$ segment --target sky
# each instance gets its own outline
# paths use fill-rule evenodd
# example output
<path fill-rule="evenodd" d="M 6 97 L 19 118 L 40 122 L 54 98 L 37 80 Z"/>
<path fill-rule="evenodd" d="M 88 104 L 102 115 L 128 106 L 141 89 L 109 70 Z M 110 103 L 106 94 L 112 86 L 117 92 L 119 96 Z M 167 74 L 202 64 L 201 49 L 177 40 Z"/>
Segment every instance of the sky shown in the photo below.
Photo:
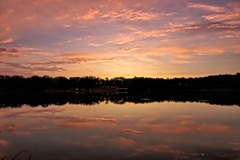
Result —
<path fill-rule="evenodd" d="M 161 77 L 165 78 L 180 77 L 195 77 L 219 74 L 234 74 L 240 71 L 240 0 L 234 0 L 124 0 L 0 0 L 0 75 L 21 75 L 27 77 L 35 75 L 40 76 L 47 75 L 55 77 L 58 76 L 73 77 L 94 76 L 103 78 L 107 77 L 111 78 L 120 76 L 125 77 Z"/>

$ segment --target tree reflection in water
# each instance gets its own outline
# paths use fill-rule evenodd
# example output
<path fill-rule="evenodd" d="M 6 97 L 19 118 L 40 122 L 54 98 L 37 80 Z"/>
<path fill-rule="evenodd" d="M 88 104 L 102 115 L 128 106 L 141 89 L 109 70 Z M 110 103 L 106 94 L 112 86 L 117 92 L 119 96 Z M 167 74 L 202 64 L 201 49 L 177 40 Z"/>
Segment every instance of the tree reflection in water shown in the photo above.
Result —
<path fill-rule="evenodd" d="M 33 160 L 71 159 L 69 160 L 80 159 L 90 160 L 97 159 L 125 159 L 129 160 L 158 159 L 170 160 L 175 159 L 199 159 L 210 160 L 214 159 L 219 160 L 223 159 L 236 160 L 239 156 L 240 140 L 239 111 L 239 107 L 219 107 L 206 104 L 214 100 L 200 99 L 202 95 L 196 97 L 177 94 L 173 97 L 166 94 L 165 96 L 147 94 L 143 96 L 137 94 L 111 95 L 51 94 L 33 95 L 27 96 L 21 95 L 25 98 L 22 102 L 19 96 L 17 108 L 6 107 L 6 103 L 0 110 L 0 117 L 1 121 L 0 126 L 0 159 L 8 160 L 22 149 L 28 149 L 32 156 L 21 153 L 16 159 L 26 160 L 30 158 Z M 186 101 L 199 101 L 205 103 L 181 103 Z M 171 102 L 161 102 L 166 100 L 172 101 L 175 100 L 179 103 Z M 30 107 L 23 104 L 34 105 L 34 107 Z M 32 103 L 35 98 L 37 101 Z M 238 101 L 232 101 L 233 104 Z M 10 105 L 15 103 L 7 103 Z"/>
<path fill-rule="evenodd" d="M 173 92 L 169 92 L 165 91 L 166 92 L 135 92 L 123 94 L 112 94 L 108 93 L 104 94 L 84 94 L 62 93 L 39 93 L 17 94 L 1 94 L 0 99 L 0 108 L 9 107 L 20 107 L 25 104 L 34 107 L 38 106 L 47 107 L 50 105 L 59 105 L 59 106 L 67 104 L 67 103 L 72 104 L 93 105 L 98 104 L 105 101 L 106 103 L 110 101 L 111 102 L 117 104 L 125 104 L 126 102 L 130 102 L 138 104 L 139 103 L 164 102 L 162 101 L 186 102 L 197 102 L 213 104 L 222 105 L 236 105 L 240 106 L 240 96 L 239 92 L 183 92 L 185 91 L 177 92 L 178 91 Z"/>

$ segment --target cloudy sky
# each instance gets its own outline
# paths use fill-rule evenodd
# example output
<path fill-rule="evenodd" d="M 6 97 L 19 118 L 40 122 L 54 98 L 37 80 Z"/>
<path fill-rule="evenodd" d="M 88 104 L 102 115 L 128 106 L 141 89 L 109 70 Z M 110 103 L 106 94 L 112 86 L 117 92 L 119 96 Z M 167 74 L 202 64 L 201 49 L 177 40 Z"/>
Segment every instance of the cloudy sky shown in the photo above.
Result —
<path fill-rule="evenodd" d="M 0 74 L 29 76 L 36 75 L 64 76 L 69 77 L 80 76 L 115 77 L 120 76 L 129 77 L 139 76 L 150 77 L 189 77 L 204 76 L 214 74 L 234 74 L 240 70 L 240 0 L 234 0 L 124 0 L 0 0 Z"/>

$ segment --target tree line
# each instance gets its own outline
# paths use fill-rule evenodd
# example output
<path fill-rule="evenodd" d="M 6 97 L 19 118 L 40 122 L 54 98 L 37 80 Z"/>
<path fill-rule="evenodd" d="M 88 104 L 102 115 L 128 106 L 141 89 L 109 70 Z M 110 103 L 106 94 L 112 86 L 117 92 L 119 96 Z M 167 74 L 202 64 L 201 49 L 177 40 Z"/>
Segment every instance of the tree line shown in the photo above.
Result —
<path fill-rule="evenodd" d="M 221 75 L 215 75 L 203 77 L 191 78 L 171 78 L 173 79 L 156 78 L 138 77 L 130 78 L 118 77 L 110 79 L 106 78 L 104 79 L 97 77 L 90 76 L 82 77 L 71 77 L 69 78 L 63 77 L 37 76 L 25 77 L 17 75 L 13 76 L 0 75 L 0 89 L 1 93 L 10 92 L 12 91 L 17 92 L 40 92 L 52 89 L 53 90 L 59 89 L 62 90 L 78 88 L 79 89 L 105 88 L 111 87 L 114 88 L 127 88 L 129 92 L 136 92 L 140 91 L 151 92 L 159 91 L 184 90 L 192 90 L 190 91 L 198 90 L 205 91 L 203 90 L 220 91 L 228 91 L 232 90 L 236 91 L 240 91 L 240 73 L 238 73 L 233 75 L 229 74 Z"/>

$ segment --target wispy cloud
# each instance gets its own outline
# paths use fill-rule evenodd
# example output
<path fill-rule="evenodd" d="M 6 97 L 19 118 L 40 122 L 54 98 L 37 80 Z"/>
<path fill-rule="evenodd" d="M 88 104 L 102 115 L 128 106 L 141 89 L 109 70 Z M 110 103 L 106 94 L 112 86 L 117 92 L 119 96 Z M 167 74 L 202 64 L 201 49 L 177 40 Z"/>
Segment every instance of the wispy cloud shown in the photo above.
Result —
<path fill-rule="evenodd" d="M 223 33 L 223 34 L 218 37 L 222 39 L 229 38 L 239 38 L 240 36 L 240 31 L 227 31 Z"/>
<path fill-rule="evenodd" d="M 109 62 L 114 61 L 118 58 L 114 57 L 107 57 L 110 55 L 104 55 L 102 54 L 98 56 L 96 56 L 96 54 L 80 53 L 76 54 L 64 54 L 60 56 L 61 58 L 69 60 L 72 62 L 76 63 L 85 62 Z"/>
<path fill-rule="evenodd" d="M 102 15 L 101 18 L 106 19 L 110 21 L 122 20 L 135 21 L 141 21 L 139 20 L 143 21 L 150 20 L 155 18 L 159 15 L 156 13 L 148 12 L 140 11 L 142 10 L 135 11 L 128 9 L 124 9 L 124 10 L 116 12 L 107 13 Z"/>
<path fill-rule="evenodd" d="M 14 41 L 13 38 L 7 38 L 5 39 L 0 39 L 0 44 L 4 44 L 11 43 Z"/>
<path fill-rule="evenodd" d="M 143 134 L 143 131 L 131 129 L 124 129 L 124 132 L 128 133 L 137 134 Z"/>
<path fill-rule="evenodd" d="M 216 22 L 230 20 L 235 19 L 239 19 L 240 15 L 239 13 L 223 13 L 221 14 L 212 14 L 203 16 L 203 18 L 206 18 L 204 19 L 212 21 Z"/>
<path fill-rule="evenodd" d="M 217 6 L 210 5 L 198 3 L 191 3 L 186 7 L 200 9 L 202 10 L 214 12 L 224 12 L 225 10 L 225 8 Z"/>
<path fill-rule="evenodd" d="M 73 38 L 75 39 L 70 39 L 63 42 L 53 43 L 53 45 L 61 45 L 74 42 L 82 41 L 84 39 L 80 38 Z"/>
<path fill-rule="evenodd" d="M 64 122 L 61 122 L 60 125 L 70 127 L 95 127 L 99 126 L 97 124 L 98 122 L 103 123 L 103 122 L 116 123 L 116 119 L 110 118 L 99 118 L 95 117 L 81 118 L 72 117 L 72 118 Z"/>
<path fill-rule="evenodd" d="M 94 10 L 90 9 L 83 17 L 84 20 L 91 20 L 95 18 L 95 15 L 99 13 L 99 10 Z"/>
<path fill-rule="evenodd" d="M 114 140 L 115 141 L 119 143 L 125 147 L 131 147 L 135 145 L 136 143 L 133 139 L 122 137 L 120 137 Z"/>
<path fill-rule="evenodd" d="M 121 47 L 120 50 L 124 52 L 130 52 L 137 51 L 143 49 L 140 47 Z"/>
<path fill-rule="evenodd" d="M 154 30 L 156 29 L 150 30 L 146 30 L 144 31 L 139 29 L 133 28 L 131 28 L 128 33 L 124 34 L 121 34 L 116 38 L 112 40 L 110 40 L 106 43 L 111 43 L 120 45 L 129 43 L 139 40 L 143 40 L 149 38 L 163 38 L 166 34 L 165 35 L 164 31 L 160 30 Z"/>
<path fill-rule="evenodd" d="M 14 57 L 15 58 L 20 57 L 25 55 L 21 54 L 19 49 L 17 48 L 11 48 L 13 49 L 9 48 L 0 48 L 0 57 L 3 56 Z"/>
<path fill-rule="evenodd" d="M 0 61 L 0 64 L 2 64 L 18 69 L 22 69 L 33 72 L 43 71 L 52 72 L 58 72 L 65 71 L 65 69 L 58 67 L 54 64 L 49 64 L 49 62 L 43 63 L 22 63 L 6 62 Z"/>
<path fill-rule="evenodd" d="M 59 55 L 59 52 L 55 51 L 54 49 L 48 50 L 46 50 L 38 48 L 31 47 L 21 46 L 16 46 L 15 48 L 23 53 L 28 53 L 29 56 L 34 55 L 38 55 L 51 56 L 55 56 Z"/>

